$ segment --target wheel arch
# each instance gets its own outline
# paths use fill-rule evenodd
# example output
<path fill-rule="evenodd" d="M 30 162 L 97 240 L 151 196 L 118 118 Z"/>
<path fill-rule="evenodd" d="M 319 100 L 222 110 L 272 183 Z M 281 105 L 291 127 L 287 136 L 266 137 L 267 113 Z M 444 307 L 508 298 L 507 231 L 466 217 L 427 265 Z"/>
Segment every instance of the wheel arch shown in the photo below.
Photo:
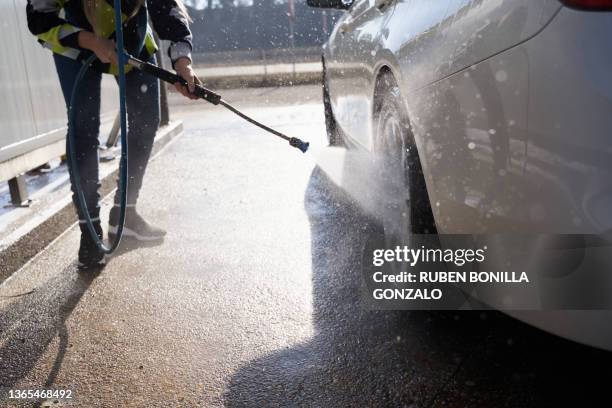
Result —
<path fill-rule="evenodd" d="M 373 99 L 372 108 L 372 115 L 374 116 L 380 109 L 382 105 L 384 95 L 379 91 L 383 91 L 382 87 L 383 79 L 388 76 L 392 77 L 395 83 L 397 82 L 390 67 L 387 65 L 382 65 L 378 70 L 374 81 L 373 94 L 372 101 Z"/>

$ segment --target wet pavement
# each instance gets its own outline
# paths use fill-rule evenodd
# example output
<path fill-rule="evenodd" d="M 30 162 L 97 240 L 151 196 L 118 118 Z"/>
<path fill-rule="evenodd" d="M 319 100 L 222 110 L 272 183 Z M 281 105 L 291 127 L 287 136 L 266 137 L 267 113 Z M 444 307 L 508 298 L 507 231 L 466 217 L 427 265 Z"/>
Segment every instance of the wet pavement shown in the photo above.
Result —
<path fill-rule="evenodd" d="M 169 232 L 162 245 L 122 251 L 98 274 L 78 274 L 74 263 L 79 234 L 73 227 L 0 287 L 0 386 L 6 389 L 71 389 L 74 398 L 60 401 L 36 401 L 37 405 L 91 407 L 294 407 L 396 406 L 401 407 L 491 407 L 608 406 L 589 403 L 599 391 L 607 391 L 612 372 L 611 354 L 561 340 L 495 312 L 387 312 L 366 310 L 360 296 L 362 247 L 381 230 L 343 191 L 338 190 L 309 158 L 220 109 L 188 103 L 176 109 L 185 122 L 186 133 L 162 151 L 149 167 L 139 211 Z M 307 86 L 291 89 L 254 89 L 228 92 L 227 99 L 280 130 L 324 146 L 324 128 L 319 88 Z M 11 405 L 35 405 L 11 401 Z"/>

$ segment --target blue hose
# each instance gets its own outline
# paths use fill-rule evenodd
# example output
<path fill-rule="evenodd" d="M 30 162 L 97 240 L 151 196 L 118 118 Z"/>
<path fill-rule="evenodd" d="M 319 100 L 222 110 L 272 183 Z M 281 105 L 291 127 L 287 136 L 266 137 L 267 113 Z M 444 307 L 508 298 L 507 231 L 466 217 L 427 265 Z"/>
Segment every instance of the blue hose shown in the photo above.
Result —
<path fill-rule="evenodd" d="M 85 218 L 87 229 L 92 239 L 100 250 L 107 254 L 113 253 L 119 246 L 123 232 L 127 203 L 128 165 L 127 121 L 126 114 L 126 89 L 125 66 L 127 59 L 124 49 L 124 43 L 122 25 L 121 0 L 114 0 L 116 42 L 118 59 L 118 80 L 119 90 L 120 124 L 121 156 L 120 160 L 119 179 L 120 211 L 118 228 L 115 240 L 109 247 L 105 245 L 102 239 L 98 236 L 89 213 L 83 191 L 81 187 L 81 180 L 77 163 L 75 135 L 76 111 L 74 103 L 78 94 L 80 82 L 96 58 L 95 54 L 87 59 L 78 73 L 73 86 L 68 113 L 68 155 L 71 181 L 77 196 L 77 204 L 81 213 Z"/>

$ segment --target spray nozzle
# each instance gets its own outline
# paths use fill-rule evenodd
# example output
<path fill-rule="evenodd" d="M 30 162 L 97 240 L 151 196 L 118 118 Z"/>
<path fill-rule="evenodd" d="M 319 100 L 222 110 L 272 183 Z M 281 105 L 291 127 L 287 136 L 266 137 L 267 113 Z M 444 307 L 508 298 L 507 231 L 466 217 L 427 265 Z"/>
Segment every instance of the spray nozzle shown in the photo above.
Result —
<path fill-rule="evenodd" d="M 309 147 L 309 143 L 294 137 L 290 138 L 289 142 L 291 146 L 295 147 L 304 153 L 306 153 Z"/>

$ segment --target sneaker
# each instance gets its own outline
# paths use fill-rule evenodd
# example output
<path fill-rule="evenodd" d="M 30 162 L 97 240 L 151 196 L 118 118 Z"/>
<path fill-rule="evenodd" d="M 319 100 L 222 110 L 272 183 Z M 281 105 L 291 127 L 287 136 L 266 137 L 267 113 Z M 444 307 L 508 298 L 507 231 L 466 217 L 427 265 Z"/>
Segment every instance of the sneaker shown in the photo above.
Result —
<path fill-rule="evenodd" d="M 100 268 L 105 265 L 105 253 L 99 249 L 95 242 L 91 237 L 86 225 L 82 225 L 81 230 L 81 236 L 80 245 L 78 253 L 78 266 L 79 270 L 91 270 Z M 101 240 L 103 236 L 103 232 L 99 221 L 94 223 L 94 227 Z"/>
<path fill-rule="evenodd" d="M 128 207 L 127 209 L 125 222 L 122 236 L 132 238 L 138 241 L 157 241 L 163 239 L 167 232 L 162 229 L 151 225 L 138 214 L 134 207 Z M 114 240 L 118 231 L 119 215 L 119 207 L 116 206 L 111 209 L 109 220 L 109 239 Z"/>

